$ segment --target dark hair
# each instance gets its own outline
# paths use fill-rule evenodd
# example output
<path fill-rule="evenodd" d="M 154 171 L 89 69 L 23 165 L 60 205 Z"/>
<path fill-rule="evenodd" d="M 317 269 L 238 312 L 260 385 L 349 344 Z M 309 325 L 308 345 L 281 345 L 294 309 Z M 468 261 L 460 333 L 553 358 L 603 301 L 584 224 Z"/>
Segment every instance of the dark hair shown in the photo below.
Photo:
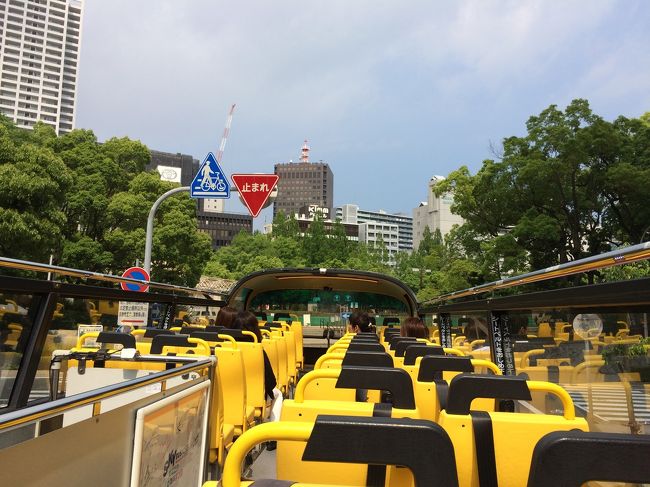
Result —
<path fill-rule="evenodd" d="M 237 314 L 232 326 L 233 329 L 238 329 L 244 331 L 249 331 L 255 334 L 257 338 L 260 343 L 262 342 L 262 337 L 257 318 L 252 312 L 248 311 L 241 311 L 237 313 Z"/>
<path fill-rule="evenodd" d="M 215 322 L 215 326 L 223 326 L 227 328 L 233 328 L 233 324 L 237 315 L 237 309 L 227 306 L 220 309 L 217 315 Z"/>
<path fill-rule="evenodd" d="M 400 332 L 401 336 L 409 337 L 424 338 L 428 338 L 428 331 L 423 322 L 419 318 L 415 317 L 408 317 L 401 325 Z"/>
<path fill-rule="evenodd" d="M 358 327 L 360 332 L 369 332 L 370 330 L 369 323 L 370 325 L 370 319 L 368 314 L 364 312 L 356 311 L 350 315 L 349 320 L 350 325 L 355 326 L 353 327 Z"/>

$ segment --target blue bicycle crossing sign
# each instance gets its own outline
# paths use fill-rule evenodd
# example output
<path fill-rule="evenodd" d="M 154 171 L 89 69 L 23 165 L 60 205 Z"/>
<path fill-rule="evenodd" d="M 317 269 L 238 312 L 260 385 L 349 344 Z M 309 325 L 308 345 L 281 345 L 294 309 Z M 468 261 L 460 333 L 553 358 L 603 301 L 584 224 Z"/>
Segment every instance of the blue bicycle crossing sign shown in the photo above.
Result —
<path fill-rule="evenodd" d="M 191 184 L 191 197 L 196 198 L 230 198 L 230 184 L 222 169 L 220 167 L 213 153 L 209 152 L 203 161 Z"/>

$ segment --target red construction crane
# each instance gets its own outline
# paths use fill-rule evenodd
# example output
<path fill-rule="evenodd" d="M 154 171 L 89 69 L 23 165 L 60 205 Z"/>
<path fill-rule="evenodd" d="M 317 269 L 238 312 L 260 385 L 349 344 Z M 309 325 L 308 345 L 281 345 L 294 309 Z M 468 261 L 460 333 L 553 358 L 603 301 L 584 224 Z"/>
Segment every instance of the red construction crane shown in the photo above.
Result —
<path fill-rule="evenodd" d="M 234 103 L 230 109 L 226 124 L 222 138 L 219 150 L 216 157 L 218 165 L 221 165 L 221 163 L 224 151 L 229 133 L 232 121 L 234 110 L 236 105 Z"/>

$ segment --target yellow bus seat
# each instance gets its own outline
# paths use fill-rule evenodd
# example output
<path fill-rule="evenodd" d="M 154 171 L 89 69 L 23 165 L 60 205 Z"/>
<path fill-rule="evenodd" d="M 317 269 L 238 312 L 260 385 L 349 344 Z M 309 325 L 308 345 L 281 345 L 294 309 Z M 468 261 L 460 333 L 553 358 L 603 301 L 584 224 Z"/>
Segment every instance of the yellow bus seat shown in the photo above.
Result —
<path fill-rule="evenodd" d="M 288 384 L 295 384 L 297 376 L 296 357 L 296 346 L 294 334 L 291 330 L 290 326 L 285 324 L 284 327 L 285 327 L 282 331 L 282 336 L 286 342 L 287 358 L 287 366 Z"/>
<path fill-rule="evenodd" d="M 193 338 L 188 335 L 164 334 L 159 334 L 154 336 L 151 343 L 150 354 L 155 355 L 159 354 L 163 355 L 168 354 L 186 354 L 211 355 L 211 351 L 209 345 L 203 340 L 197 338 Z"/>
<path fill-rule="evenodd" d="M 449 386 L 447 408 L 440 413 L 439 422 L 451 437 L 454 447 L 460 487 L 477 487 L 481 485 L 498 485 L 502 487 L 516 487 L 526 485 L 534 447 L 543 436 L 554 431 L 566 431 L 576 429 L 588 431 L 586 419 L 575 417 L 575 409 L 571 398 L 566 391 L 557 385 L 546 382 L 528 381 L 515 377 L 462 374 L 453 379 Z M 531 414 L 511 412 L 488 412 L 471 410 L 473 400 L 481 397 L 486 398 L 530 401 L 533 389 L 556 395 L 561 401 L 564 409 L 563 416 L 542 414 Z"/>
<path fill-rule="evenodd" d="M 381 353 L 373 352 L 349 352 L 346 354 L 326 354 L 318 358 L 313 370 L 326 369 L 340 369 L 344 366 L 377 367 L 393 368 L 393 358 L 385 352 Z M 337 388 L 335 379 L 330 379 L 322 378 L 315 382 L 311 382 L 305 391 L 305 399 L 321 399 L 344 400 L 355 401 L 355 394 L 353 390 Z M 367 401 L 376 403 L 381 401 L 381 395 L 380 391 L 370 390 L 367 394 Z"/>
<path fill-rule="evenodd" d="M 169 330 L 154 328 L 141 328 L 139 329 L 135 329 L 131 331 L 131 335 L 136 336 L 136 348 L 140 353 L 145 355 L 150 354 L 151 342 L 154 336 L 162 334 L 167 335 L 176 333 Z"/>
<path fill-rule="evenodd" d="M 543 322 L 538 324 L 537 338 L 548 337 L 553 337 L 553 333 L 550 324 L 546 322 Z"/>
<path fill-rule="evenodd" d="M 296 344 L 296 366 L 300 371 L 304 366 L 303 331 L 303 324 L 299 321 L 295 321 L 290 324 L 291 328 L 294 333 L 294 337 Z"/>
<path fill-rule="evenodd" d="M 279 389 L 285 394 L 288 390 L 289 383 L 288 366 L 287 341 L 282 335 L 280 331 L 272 333 L 272 339 L 276 341 L 278 353 L 277 355 L 278 359 L 278 374 L 276 377 Z"/>
<path fill-rule="evenodd" d="M 262 344 L 257 342 L 257 338 L 253 332 L 224 328 L 217 332 L 208 332 L 200 330 L 191 331 L 191 336 L 201 338 L 207 341 L 211 347 L 228 347 L 233 346 L 241 351 L 246 379 L 246 418 L 261 418 L 264 414 L 266 407 L 264 379 L 264 364 Z"/>
<path fill-rule="evenodd" d="M 417 360 L 417 374 L 412 376 L 414 386 L 416 403 L 423 419 L 428 419 L 437 422 L 441 410 L 446 408 L 449 383 L 458 373 L 474 373 L 476 368 L 486 368 L 496 375 L 501 375 L 500 369 L 491 362 L 480 360 L 474 360 L 467 357 L 433 356 L 425 356 Z M 473 404 L 473 409 L 484 411 L 494 411 L 494 401 L 486 398 L 477 398 Z"/>
<path fill-rule="evenodd" d="M 314 422 L 319 414 L 337 414 L 363 417 L 382 416 L 397 418 L 406 417 L 419 419 L 419 412 L 416 408 L 412 384 L 406 372 L 400 369 L 391 369 L 348 367 L 340 370 L 325 369 L 309 372 L 299 381 L 293 400 L 284 400 L 280 421 Z M 276 456 L 276 465 L 278 478 L 285 479 L 296 478 L 303 482 L 321 483 L 324 478 L 329 483 L 341 485 L 366 485 L 366 469 L 351 465 L 332 466 L 321 462 L 311 462 L 303 461 L 304 445 L 292 442 L 278 441 Z M 341 387 L 352 389 L 361 388 L 388 390 L 392 393 L 393 404 L 375 404 L 367 402 L 361 402 L 326 400 L 305 400 L 305 390 L 310 382 L 317 381 L 323 378 L 332 378 L 337 379 Z"/>
<path fill-rule="evenodd" d="M 545 487 L 551 485 L 592 485 L 592 482 L 617 482 L 617 485 L 626 484 L 642 485 L 650 484 L 650 470 L 647 465 L 650 457 L 650 437 L 642 435 L 603 433 L 576 431 L 563 431 L 546 434 L 536 445 L 533 454 L 527 487 Z"/>
<path fill-rule="evenodd" d="M 246 375 L 242 352 L 235 344 L 228 342 L 216 343 L 214 354 L 217 358 L 217 370 L 219 371 L 220 383 L 223 392 L 224 412 L 224 422 L 234 425 L 234 433 L 235 437 L 239 436 L 254 423 L 255 412 L 253 408 L 248 407 L 246 392 L 247 388 Z"/>
<path fill-rule="evenodd" d="M 368 418 L 320 415 L 314 423 L 296 422 L 277 422 L 260 425 L 250 430 L 240 437 L 231 450 L 225 465 L 220 485 L 227 487 L 274 485 L 315 486 L 304 482 L 299 474 L 292 475 L 290 480 L 271 480 L 241 481 L 241 466 L 248 452 L 260 443 L 268 441 L 286 441 L 306 443 L 304 447 L 306 460 L 318 462 L 327 466 L 328 475 L 322 479 L 331 484 L 332 473 L 342 466 L 348 470 L 351 464 L 361 473 L 354 478 L 342 479 L 341 485 L 374 485 L 385 476 L 388 486 L 398 485 L 402 486 L 415 485 L 433 487 L 457 487 L 458 483 L 452 444 L 446 432 L 436 424 L 427 421 L 384 418 Z M 217 481 L 203 483 L 203 487 L 217 487 Z M 340 445 L 340 448 L 330 448 L 332 444 Z M 413 450 L 419 451 L 419 455 L 412 455 Z"/>
<path fill-rule="evenodd" d="M 265 330 L 261 330 L 263 338 L 262 343 L 263 348 L 266 352 L 272 367 L 275 376 L 277 381 L 279 371 L 278 345 L 276 340 L 271 340 L 270 333 Z"/>
<path fill-rule="evenodd" d="M 243 342 L 238 344 L 241 351 L 245 366 L 246 374 L 247 404 L 254 409 L 254 418 L 260 418 L 264 416 L 266 407 L 264 365 L 263 348 L 261 343 L 255 343 Z"/>
<path fill-rule="evenodd" d="M 555 324 L 555 328 L 554 333 L 556 338 L 560 338 L 566 336 L 568 340 L 568 337 L 569 331 L 572 329 L 572 325 L 566 322 L 556 322 Z"/>

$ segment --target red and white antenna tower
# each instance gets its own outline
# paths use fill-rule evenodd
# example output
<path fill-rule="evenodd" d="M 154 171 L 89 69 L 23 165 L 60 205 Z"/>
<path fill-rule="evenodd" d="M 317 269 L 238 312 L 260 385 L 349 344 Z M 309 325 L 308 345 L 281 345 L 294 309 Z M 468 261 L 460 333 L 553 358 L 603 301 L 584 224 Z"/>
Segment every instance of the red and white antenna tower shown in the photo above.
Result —
<path fill-rule="evenodd" d="M 236 105 L 233 104 L 230 109 L 226 124 L 217 156 L 216 155 L 217 162 L 220 166 L 222 159 L 223 155 L 230 129 L 233 117 L 234 110 Z"/>
<path fill-rule="evenodd" d="M 309 154 L 310 148 L 307 140 L 305 140 L 301 152 L 300 162 L 307 163 L 309 162 Z"/>

